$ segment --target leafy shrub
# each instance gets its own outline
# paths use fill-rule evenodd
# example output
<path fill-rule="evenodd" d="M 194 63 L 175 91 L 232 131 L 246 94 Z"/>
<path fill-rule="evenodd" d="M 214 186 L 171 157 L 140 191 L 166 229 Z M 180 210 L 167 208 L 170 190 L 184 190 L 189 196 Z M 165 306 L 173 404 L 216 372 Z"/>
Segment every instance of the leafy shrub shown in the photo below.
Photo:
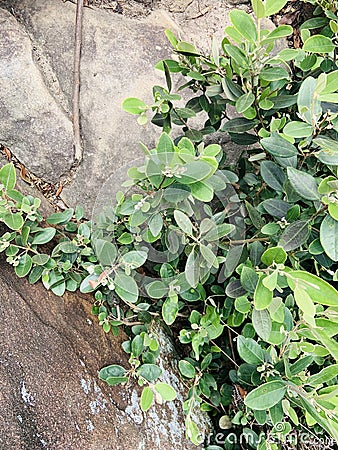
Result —
<path fill-rule="evenodd" d="M 29 275 L 31 283 L 41 278 L 46 287 L 61 296 L 66 289 L 95 293 L 94 311 L 105 332 L 116 332 L 124 325 L 131 338 L 122 345 L 129 355 L 130 368 L 114 365 L 101 369 L 99 377 L 111 385 L 124 384 L 134 376 L 143 387 L 140 406 L 146 412 L 154 401 L 173 400 L 176 394 L 171 387 L 158 381 L 162 372 L 156 363 L 160 350 L 155 323 L 159 320 L 179 343 L 181 355 L 179 371 L 190 388 L 184 404 L 188 437 L 196 444 L 200 443 L 201 431 L 193 419 L 196 410 L 208 411 L 225 436 L 224 448 L 283 449 L 283 441 L 294 432 L 299 436 L 304 429 L 316 436 L 338 438 L 337 403 L 338 350 L 337 333 L 338 293 L 334 286 L 338 279 L 338 108 L 338 71 L 335 54 L 338 19 L 332 11 L 327 11 L 327 20 L 314 24 L 322 29 L 321 34 L 311 34 L 313 24 L 305 23 L 301 30 L 303 49 L 274 50 L 275 43 L 293 32 L 291 27 L 283 25 L 270 32 L 260 28 L 261 19 L 278 11 L 287 1 L 254 0 L 252 4 L 257 20 L 239 9 L 230 13 L 231 25 L 226 28 L 220 51 L 215 41 L 210 55 L 204 55 L 189 43 L 178 41 L 170 31 L 166 32 L 177 58 L 162 61 L 156 66 L 164 71 L 167 87 L 154 86 L 154 102 L 150 105 L 135 97 L 124 101 L 125 110 L 138 116 L 139 124 L 145 124 L 150 110 L 153 114 L 152 122 L 164 130 L 155 148 L 144 147 L 144 165 L 129 169 L 129 194 L 117 193 L 115 207 L 108 207 L 91 223 L 82 222 L 83 211 L 57 213 L 48 218 L 46 228 L 38 211 L 39 203 L 14 191 L 14 168 L 9 164 L 0 170 L 1 191 L 0 218 L 10 230 L 2 235 L 0 245 L 19 276 Z M 226 153 L 212 140 L 215 132 L 226 133 L 234 143 L 245 146 L 236 163 L 227 162 Z M 184 107 L 174 105 L 182 97 L 172 91 L 171 73 L 181 73 L 187 81 L 179 90 L 190 88 L 191 98 Z M 50 255 L 39 250 L 56 237 L 58 243 Z M 174 141 L 169 135 L 174 124 L 179 135 Z M 225 438 L 235 434 L 239 443 Z M 219 445 L 211 445 L 209 450 L 220 450 Z"/>

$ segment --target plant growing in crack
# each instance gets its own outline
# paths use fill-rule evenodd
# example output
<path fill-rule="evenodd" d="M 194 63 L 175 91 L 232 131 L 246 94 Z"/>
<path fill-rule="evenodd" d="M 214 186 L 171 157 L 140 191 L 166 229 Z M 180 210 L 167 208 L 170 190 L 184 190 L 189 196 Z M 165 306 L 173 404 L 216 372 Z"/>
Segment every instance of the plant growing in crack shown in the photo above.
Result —
<path fill-rule="evenodd" d="M 122 346 L 129 355 L 130 368 L 114 365 L 101 369 L 99 377 L 111 385 L 128 384 L 134 377 L 142 387 L 141 407 L 146 412 L 154 401 L 173 400 L 176 392 L 160 380 L 162 369 L 156 364 L 160 351 L 155 324 L 160 322 L 179 345 L 181 357 L 178 366 L 189 392 L 183 406 L 186 417 L 187 436 L 197 445 L 201 443 L 201 431 L 193 419 L 195 410 L 208 411 L 223 435 L 223 448 L 281 449 L 291 435 L 298 437 L 306 430 L 309 448 L 316 445 L 315 439 L 338 438 L 337 401 L 338 352 L 337 335 L 338 294 L 335 285 L 338 279 L 338 219 L 337 72 L 336 56 L 338 21 L 335 11 L 318 11 L 321 15 L 302 25 L 303 48 L 272 53 L 276 41 L 292 33 L 291 27 L 283 25 L 272 31 L 260 29 L 261 20 L 285 5 L 286 1 L 254 0 L 252 4 L 257 20 L 242 11 L 232 11 L 221 51 L 214 42 L 210 55 L 203 55 L 189 43 L 179 41 L 171 32 L 166 32 L 177 58 L 157 64 L 165 73 L 166 87 L 154 86 L 154 103 L 148 106 L 140 99 L 126 99 L 123 107 L 145 125 L 149 111 L 153 113 L 152 122 L 163 130 L 155 148 L 144 147 L 144 164 L 129 169 L 129 179 L 123 186 L 131 192 L 117 192 L 114 206 L 105 208 L 91 223 L 84 221 L 82 208 L 52 214 L 45 222 L 38 211 L 38 201 L 15 190 L 15 170 L 8 164 L 0 170 L 0 219 L 8 228 L 1 237 L 0 247 L 19 276 L 28 276 L 31 283 L 40 280 L 57 295 L 77 289 L 95 296 L 93 310 L 105 332 L 117 333 L 121 325 L 130 337 Z M 246 145 L 236 164 L 227 164 L 226 154 L 218 144 L 211 143 L 215 131 L 227 133 L 234 143 Z M 174 105 L 181 97 L 172 91 L 171 73 L 181 73 L 188 81 L 179 89 L 190 88 L 193 96 L 183 108 Z M 200 128 L 189 124 L 197 114 L 206 119 Z M 181 128 L 181 134 L 173 140 L 169 134 L 173 124 Z M 312 34 L 313 25 L 323 27 L 320 34 Z M 209 450 L 221 449 L 216 440 Z M 233 109 L 241 117 L 229 118 Z"/>

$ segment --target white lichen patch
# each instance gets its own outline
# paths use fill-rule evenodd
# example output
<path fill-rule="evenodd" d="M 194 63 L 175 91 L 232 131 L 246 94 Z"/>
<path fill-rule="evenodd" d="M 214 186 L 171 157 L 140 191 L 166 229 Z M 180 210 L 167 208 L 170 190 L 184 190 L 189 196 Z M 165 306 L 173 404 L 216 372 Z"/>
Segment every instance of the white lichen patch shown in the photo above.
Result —
<path fill-rule="evenodd" d="M 87 429 L 88 431 L 92 431 L 94 430 L 94 426 L 91 420 L 86 420 L 87 425 Z"/>
<path fill-rule="evenodd" d="M 139 400 L 137 392 L 133 390 L 130 400 L 130 404 L 126 407 L 125 412 L 127 415 L 127 417 L 131 419 L 134 423 L 138 424 L 142 424 L 143 420 L 144 420 L 143 413 L 140 407 Z"/>
<path fill-rule="evenodd" d="M 88 395 L 91 389 L 91 381 L 90 379 L 86 380 L 83 378 L 82 377 L 80 381 L 81 385 L 81 386 L 86 395 Z"/>
<path fill-rule="evenodd" d="M 23 400 L 26 404 L 30 406 L 34 406 L 34 398 L 32 394 L 27 391 L 24 380 L 21 383 L 21 396 Z"/>

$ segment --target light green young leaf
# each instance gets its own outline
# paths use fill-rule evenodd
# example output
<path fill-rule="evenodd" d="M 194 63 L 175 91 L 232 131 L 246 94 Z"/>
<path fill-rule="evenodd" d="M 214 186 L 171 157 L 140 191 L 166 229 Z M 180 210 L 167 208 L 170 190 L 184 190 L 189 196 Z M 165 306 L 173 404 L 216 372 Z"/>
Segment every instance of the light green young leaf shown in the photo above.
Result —
<path fill-rule="evenodd" d="M 0 184 L 3 184 L 6 191 L 14 189 L 16 182 L 16 173 L 14 165 L 10 163 L 5 165 L 0 169 Z"/>
<path fill-rule="evenodd" d="M 302 311 L 304 319 L 305 320 L 313 326 L 315 326 L 314 315 L 315 317 L 316 310 L 315 306 L 310 296 L 307 292 L 307 291 L 298 287 L 296 287 L 294 291 L 294 297 L 297 304 L 300 310 Z"/>
<path fill-rule="evenodd" d="M 181 230 L 185 233 L 189 235 L 193 235 L 193 225 L 190 219 L 186 214 L 179 210 L 175 210 L 174 213 L 174 217 L 177 224 Z"/>
<path fill-rule="evenodd" d="M 256 309 L 259 310 L 263 310 L 267 308 L 271 303 L 273 298 L 273 292 L 269 289 L 264 286 L 263 281 L 266 277 L 266 275 L 262 275 L 264 276 L 261 276 L 257 284 L 254 295 L 254 304 Z"/>
<path fill-rule="evenodd" d="M 131 114 L 137 115 L 147 110 L 147 105 L 141 100 L 137 98 L 128 98 L 123 101 L 122 106 L 123 110 Z"/>
<path fill-rule="evenodd" d="M 3 216 L 3 220 L 4 222 L 11 230 L 16 231 L 20 229 L 24 224 L 24 221 L 20 213 L 8 213 Z"/>
<path fill-rule="evenodd" d="M 252 7 L 255 15 L 258 19 L 266 17 L 265 16 L 265 7 L 262 0 L 252 0 Z"/>
<path fill-rule="evenodd" d="M 162 382 L 157 382 L 154 386 L 155 391 L 161 396 L 164 401 L 172 401 L 176 399 L 177 395 L 177 394 L 173 387 L 166 383 Z"/>
<path fill-rule="evenodd" d="M 338 221 L 334 219 L 329 215 L 327 215 L 321 224 L 320 229 L 320 242 L 325 252 L 333 261 L 338 262 Z"/>
<path fill-rule="evenodd" d="M 153 392 L 150 387 L 147 386 L 143 388 L 141 396 L 140 403 L 141 408 L 144 412 L 148 411 L 151 406 L 153 402 L 154 395 Z"/>
<path fill-rule="evenodd" d="M 287 273 L 287 280 L 290 287 L 293 291 L 297 287 L 305 290 L 313 302 L 328 306 L 338 306 L 338 291 L 334 287 L 324 280 L 312 274 L 305 271 L 297 270 L 292 270 Z"/>
<path fill-rule="evenodd" d="M 278 246 L 276 247 L 271 247 L 264 251 L 262 255 L 261 260 L 266 266 L 269 266 L 274 263 L 279 264 L 284 264 L 287 258 L 287 255 L 285 251 L 282 247 Z"/>
<path fill-rule="evenodd" d="M 265 3 L 265 14 L 266 16 L 270 16 L 275 14 L 281 10 L 286 4 L 288 0 L 266 0 Z"/>
<path fill-rule="evenodd" d="M 255 24 L 251 16 L 243 11 L 238 9 L 230 12 L 229 16 L 232 23 L 237 31 L 246 39 L 251 42 L 257 42 L 257 29 Z"/>
<path fill-rule="evenodd" d="M 322 35 L 314 35 L 310 37 L 304 42 L 303 49 L 304 51 L 312 53 L 317 53 L 321 54 L 330 53 L 334 51 L 335 47 L 334 42 L 333 44 L 332 39 Z"/>

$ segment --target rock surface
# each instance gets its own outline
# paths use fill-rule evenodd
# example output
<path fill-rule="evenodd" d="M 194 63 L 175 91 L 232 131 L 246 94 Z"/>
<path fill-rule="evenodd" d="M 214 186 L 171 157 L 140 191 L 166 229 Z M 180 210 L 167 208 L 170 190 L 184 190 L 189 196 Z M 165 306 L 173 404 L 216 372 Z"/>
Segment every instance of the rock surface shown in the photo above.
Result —
<path fill-rule="evenodd" d="M 57 181 L 61 175 L 71 167 L 73 161 L 72 154 L 72 125 L 62 108 L 54 99 L 49 91 L 39 70 L 33 62 L 31 41 L 20 24 L 7 11 L 1 10 L 0 17 L 0 119 L 0 141 L 8 146 L 16 156 L 34 172 L 39 176 L 43 176 L 53 182 Z"/>
<path fill-rule="evenodd" d="M 9 10 L 0 9 L 0 40 L 7 43 L 0 48 L 0 142 L 7 146 L 20 161 L 34 173 L 50 182 L 71 181 L 63 189 L 62 197 L 71 207 L 79 203 L 84 205 L 89 217 L 104 181 L 123 165 L 131 165 L 133 160 L 142 156 L 138 143 L 142 141 L 151 146 L 161 130 L 150 125 L 143 127 L 138 126 L 134 117 L 122 111 L 121 104 L 124 98 L 135 96 L 152 102 L 152 85 L 164 83 L 163 74 L 154 70 L 154 65 L 158 60 L 171 56 L 171 49 L 164 35 L 164 29 L 168 28 L 194 42 L 200 48 L 209 49 L 212 34 L 221 35 L 227 22 L 227 2 L 223 0 L 179 0 L 135 1 L 91 0 L 92 8 L 84 8 L 83 48 L 81 62 L 81 129 L 83 140 L 84 157 L 80 166 L 73 171 L 72 105 L 74 30 L 76 5 L 69 1 L 53 0 L 0 0 L 0 5 Z M 138 20 L 115 12 L 117 2 L 127 15 L 133 5 L 143 9 Z"/>
<path fill-rule="evenodd" d="M 110 387 L 98 379 L 97 372 L 102 366 L 115 363 L 127 365 L 127 358 L 120 346 L 123 336 L 117 338 L 104 334 L 90 313 L 92 299 L 82 294 L 68 294 L 60 298 L 45 290 L 41 284 L 30 286 L 26 280 L 16 278 L 13 269 L 0 257 L 0 310 L 1 324 L 0 337 L 1 341 L 0 356 L 0 428 L 0 448 L 4 450 L 36 450 L 40 449 L 55 450 L 143 450 L 183 450 L 197 449 L 184 438 L 184 426 L 180 400 L 151 408 L 145 416 L 139 408 L 139 391 L 130 387 Z M 163 360 L 165 381 L 180 389 L 179 383 L 172 370 L 168 371 L 168 363 Z M 204 419 L 199 417 L 201 429 L 208 429 Z"/>

